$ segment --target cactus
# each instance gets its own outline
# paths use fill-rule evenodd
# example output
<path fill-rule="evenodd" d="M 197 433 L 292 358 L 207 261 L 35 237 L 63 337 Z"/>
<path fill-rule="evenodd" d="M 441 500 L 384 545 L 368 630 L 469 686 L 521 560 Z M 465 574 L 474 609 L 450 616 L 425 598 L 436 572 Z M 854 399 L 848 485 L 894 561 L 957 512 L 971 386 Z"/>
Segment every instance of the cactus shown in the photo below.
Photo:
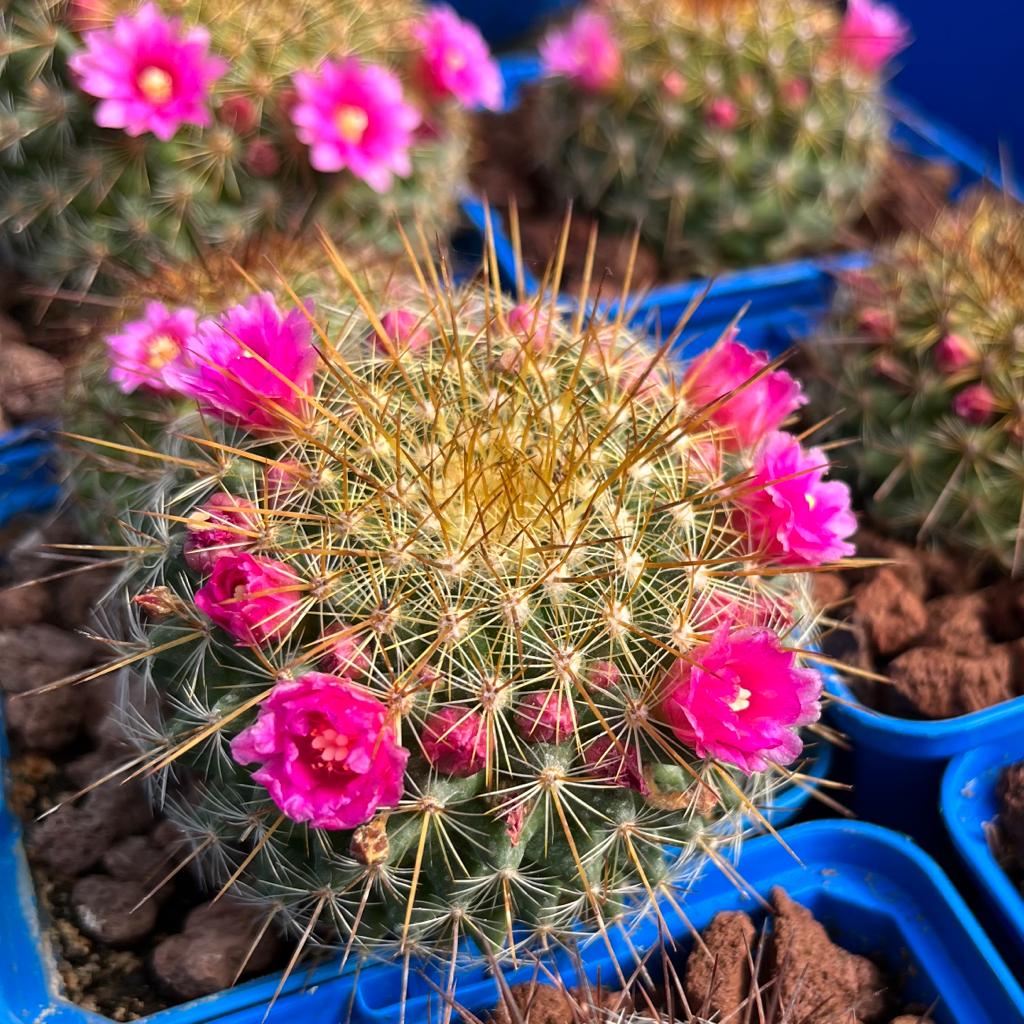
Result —
<path fill-rule="evenodd" d="M 820 411 L 844 408 L 835 430 L 843 435 L 858 434 L 864 439 L 846 458 L 869 515 L 890 534 L 937 540 L 955 548 L 968 546 L 1004 568 L 1019 572 L 1022 561 L 1021 515 L 1024 504 L 1024 226 L 1024 218 L 1018 205 L 997 196 L 968 196 L 958 207 L 945 210 L 928 230 L 905 235 L 867 271 L 851 276 L 838 294 L 833 325 L 814 351 L 821 365 Z"/>
<path fill-rule="evenodd" d="M 166 0 L 166 14 L 149 2 L 136 10 L 117 0 L 3 0 L 0 20 L 0 254 L 52 288 L 116 290 L 126 268 L 134 272 L 205 254 L 218 245 L 237 246 L 265 231 L 295 233 L 316 216 L 350 250 L 395 245 L 394 217 L 415 218 L 443 234 L 452 222 L 468 149 L 467 119 L 455 91 L 428 84 L 424 26 L 433 24 L 413 0 L 387 0 L 370 8 L 352 0 L 275 0 L 255 6 L 240 0 Z M 132 27 L 139 54 L 116 49 L 108 34 L 112 21 Z M 124 72 L 117 89 L 153 98 L 141 113 L 127 101 L 110 99 L 112 71 Z M 314 110 L 310 92 L 323 104 L 333 95 L 349 118 L 343 133 L 338 111 Z M 466 100 L 492 102 L 491 93 L 454 88 Z M 471 51 L 486 74 L 498 75 L 488 55 Z M 189 105 L 173 95 L 185 89 L 183 67 L 191 73 Z M 324 137 L 334 131 L 337 145 L 326 157 Z M 342 102 L 357 87 L 361 99 Z M 333 74 L 334 94 L 323 84 Z M 161 32 L 162 50 L 150 39 Z"/>
<path fill-rule="evenodd" d="M 581 13 L 567 29 L 553 32 L 541 47 L 547 73 L 537 89 L 534 136 L 542 142 L 541 161 L 555 187 L 618 229 L 632 233 L 637 227 L 670 272 L 710 272 L 832 248 L 840 231 L 860 215 L 879 177 L 887 150 L 888 123 L 881 92 L 880 64 L 902 44 L 903 29 L 888 10 L 855 0 L 845 22 L 824 0 L 606 0 Z M 856 14 L 872 19 L 868 30 L 851 23 Z"/>
<path fill-rule="evenodd" d="M 316 282 L 305 305 L 256 294 L 199 330 L 164 379 L 201 406 L 157 440 L 154 453 L 166 468 L 128 524 L 138 559 L 118 589 L 131 596 L 132 629 L 123 651 L 152 697 L 125 708 L 166 811 L 190 837 L 207 881 L 257 903 L 303 942 L 373 950 L 433 951 L 448 955 L 466 938 L 495 956 L 513 947 L 562 941 L 579 922 L 601 929 L 693 874 L 720 845 L 736 841 L 801 754 L 800 729 L 818 716 L 822 680 L 805 662 L 816 623 L 808 573 L 848 552 L 848 497 L 841 484 L 821 482 L 826 460 L 777 429 L 802 400 L 795 380 L 729 337 L 681 376 L 666 369 L 663 356 L 613 321 L 563 322 L 543 300 L 513 306 L 497 290 L 455 287 L 415 265 L 398 309 L 371 300 L 332 252 L 347 299 L 326 298 Z M 808 465 L 778 469 L 773 459 L 780 443 Z"/>

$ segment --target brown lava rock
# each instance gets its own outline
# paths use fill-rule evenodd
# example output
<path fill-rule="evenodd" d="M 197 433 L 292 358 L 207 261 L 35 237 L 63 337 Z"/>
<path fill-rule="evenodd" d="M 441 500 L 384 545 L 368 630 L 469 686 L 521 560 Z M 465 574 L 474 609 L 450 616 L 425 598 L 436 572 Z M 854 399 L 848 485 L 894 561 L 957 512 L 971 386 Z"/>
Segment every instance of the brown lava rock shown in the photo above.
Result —
<path fill-rule="evenodd" d="M 617 1020 L 619 1015 L 625 1016 L 632 1011 L 632 1002 L 627 994 L 620 992 L 607 992 L 602 989 L 576 990 L 567 992 L 553 986 L 541 984 L 533 985 L 526 984 L 513 987 L 510 994 L 516 1009 L 514 1014 L 507 1005 L 500 1006 L 491 1019 L 493 1024 L 574 1024 L 578 1021 L 590 1021 L 592 1016 L 580 1013 L 577 1007 L 581 1005 L 591 1006 L 607 1012 L 609 1020 Z"/>
<path fill-rule="evenodd" d="M 206 904 L 194 908 L 186 919 L 184 931 L 165 940 L 156 947 L 152 960 L 153 970 L 163 988 L 180 1000 L 196 998 L 230 987 L 239 976 L 250 977 L 267 970 L 274 961 L 279 949 L 278 941 L 272 930 L 266 927 L 267 919 L 265 911 L 228 899 Z"/>
<path fill-rule="evenodd" d="M 998 824 L 998 833 L 999 855 L 1009 868 L 1018 872 L 1024 872 L 1024 761 L 1005 767 L 1001 774 L 997 788 L 997 798 L 999 807 Z"/>
<path fill-rule="evenodd" d="M 717 1015 L 716 1019 L 728 1019 L 745 1005 L 751 990 L 751 965 L 757 937 L 755 926 L 748 915 L 739 911 L 718 913 L 702 934 L 703 948 L 697 944 L 686 962 L 684 988 L 690 1008 L 708 1016 Z"/>
<path fill-rule="evenodd" d="M 1014 661 L 1008 644 L 990 648 L 982 656 L 966 657 L 945 649 L 922 647 L 906 652 L 894 660 L 888 669 L 894 689 L 909 701 L 910 705 L 927 718 L 939 719 L 955 717 L 1005 701 L 1014 696 Z"/>
<path fill-rule="evenodd" d="M 85 934 L 109 946 L 127 946 L 139 941 L 153 929 L 157 921 L 158 906 L 154 901 L 145 898 L 147 890 L 137 882 L 117 879 L 104 875 L 88 875 L 76 881 L 71 894 L 72 906 L 79 925 Z"/>
<path fill-rule="evenodd" d="M 50 593 L 44 585 L 37 583 L 0 588 L 0 630 L 5 630 L 22 627 L 40 622 L 48 613 L 52 603 Z"/>
<path fill-rule="evenodd" d="M 965 594 L 950 594 L 930 600 L 925 606 L 928 619 L 925 641 L 928 646 L 942 648 L 956 654 L 978 657 L 983 656 L 992 643 L 987 629 L 988 603 L 982 591 Z"/>
<path fill-rule="evenodd" d="M 0 350 L 0 393 L 5 411 L 15 420 L 45 419 L 54 417 L 60 409 L 64 391 L 64 368 L 57 359 L 27 344 L 4 337 Z"/>
<path fill-rule="evenodd" d="M 905 650 L 923 635 L 928 623 L 928 617 L 923 602 L 899 575 L 889 568 L 883 568 L 873 578 L 858 586 L 854 594 L 854 613 L 858 622 L 864 629 L 869 642 L 876 653 L 888 658 Z"/>
<path fill-rule="evenodd" d="M 858 1021 L 874 1021 L 884 1011 L 886 987 L 882 973 L 871 960 L 850 953 L 833 943 L 824 928 L 808 909 L 795 902 L 779 887 L 772 890 L 774 928 L 768 951 L 768 967 L 774 976 L 781 1004 L 802 1024 L 836 1024 L 837 1020 L 854 1024 Z"/>

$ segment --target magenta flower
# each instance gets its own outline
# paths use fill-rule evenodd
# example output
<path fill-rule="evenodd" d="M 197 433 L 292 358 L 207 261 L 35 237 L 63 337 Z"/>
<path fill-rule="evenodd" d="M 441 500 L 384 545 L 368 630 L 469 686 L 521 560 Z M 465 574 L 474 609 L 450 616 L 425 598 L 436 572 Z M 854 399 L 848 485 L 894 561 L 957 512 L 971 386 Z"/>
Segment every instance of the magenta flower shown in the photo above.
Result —
<path fill-rule="evenodd" d="M 606 18 L 600 13 L 589 10 L 580 10 L 565 29 L 551 31 L 539 46 L 545 73 L 551 76 L 563 76 L 578 83 L 584 90 L 595 93 L 604 91 L 616 82 L 620 75 L 622 62 L 620 50 Z"/>
<path fill-rule="evenodd" d="M 996 399 L 991 390 L 984 383 L 977 383 L 964 388 L 955 396 L 952 406 L 955 414 L 970 423 L 980 425 L 990 420 L 996 410 Z"/>
<path fill-rule="evenodd" d="M 815 566 L 851 555 L 856 549 L 845 540 L 856 531 L 856 518 L 852 512 L 849 488 L 843 482 L 823 480 L 829 468 L 828 459 L 820 449 L 804 450 L 796 438 L 786 432 L 775 432 L 768 435 L 755 457 L 751 479 L 737 496 L 737 527 L 748 531 L 753 548 L 779 564 Z"/>
<path fill-rule="evenodd" d="M 739 122 L 739 109 L 734 101 L 726 97 L 717 97 L 708 103 L 705 110 L 705 117 L 709 125 L 720 130 L 729 131 L 735 128 Z"/>
<path fill-rule="evenodd" d="M 534 354 L 541 354 L 550 346 L 553 321 L 547 309 L 538 306 L 535 302 L 519 304 L 512 308 L 507 315 L 508 327 Z"/>
<path fill-rule="evenodd" d="M 202 575 L 210 575 L 217 561 L 226 555 L 250 549 L 255 544 L 260 527 L 260 519 L 254 505 L 247 500 L 238 498 L 223 492 L 217 492 L 189 516 L 183 551 L 184 560 L 192 570 Z"/>
<path fill-rule="evenodd" d="M 888 5 L 875 3 L 871 0 L 847 0 L 846 14 L 840 28 L 838 40 L 839 53 L 866 72 L 877 72 L 895 55 L 909 44 L 909 30 L 896 11 Z"/>
<path fill-rule="evenodd" d="M 305 312 L 296 308 L 284 315 L 271 294 L 265 292 L 254 295 L 245 303 L 230 308 L 217 319 L 201 322 L 187 349 L 191 365 L 175 368 L 170 380 L 181 392 L 196 399 L 205 412 L 246 427 L 272 428 L 291 417 L 302 417 L 305 411 L 305 396 L 311 393 L 317 354 L 311 340 L 311 326 Z"/>
<path fill-rule="evenodd" d="M 297 72 L 293 79 L 299 100 L 289 112 L 300 141 L 310 148 L 310 163 L 314 169 L 327 173 L 348 170 L 378 192 L 385 192 L 391 187 L 393 176 L 406 177 L 411 173 L 410 148 L 414 131 L 420 123 L 420 113 L 405 101 L 400 80 L 386 68 L 361 63 L 356 57 L 340 61 L 324 61 L 317 73 Z"/>
<path fill-rule="evenodd" d="M 188 341 L 195 335 L 197 318 L 196 310 L 185 307 L 171 311 L 160 302 L 148 302 L 142 319 L 125 323 L 118 334 L 109 335 L 106 339 L 110 367 L 109 378 L 125 393 L 131 393 L 141 386 L 161 393 L 174 393 L 175 388 L 167 376 L 184 356 Z"/>
<path fill-rule="evenodd" d="M 429 92 L 437 98 L 453 97 L 467 108 L 500 109 L 503 96 L 503 77 L 486 43 L 476 26 L 459 18 L 449 6 L 432 8 L 414 29 L 414 36 L 422 48 L 420 74 Z"/>
<path fill-rule="evenodd" d="M 666 722 L 681 742 L 693 748 L 698 757 L 711 757 L 736 766 L 746 774 L 767 769 L 770 763 L 790 765 L 802 752 L 802 742 L 797 729 L 819 719 L 822 681 L 818 672 L 797 666 L 795 653 L 783 649 L 779 639 L 771 630 L 745 628 L 730 634 L 728 625 L 718 630 L 708 645 L 695 654 L 695 664 L 678 659 L 666 674 L 662 707 Z"/>
<path fill-rule="evenodd" d="M 584 751 L 584 760 L 591 772 L 597 779 L 619 786 L 632 789 L 644 795 L 649 794 L 649 787 L 644 777 L 637 748 L 628 744 L 617 743 L 608 735 L 601 735 L 590 742 Z"/>
<path fill-rule="evenodd" d="M 251 778 L 266 788 L 275 805 L 290 819 L 321 829 L 347 830 L 369 821 L 380 807 L 392 808 L 401 800 L 409 751 L 398 745 L 384 704 L 349 681 L 320 673 L 308 673 L 292 681 L 278 682 L 260 707 L 257 720 L 231 741 L 232 756 L 239 765 L 260 764 Z"/>
<path fill-rule="evenodd" d="M 527 741 L 538 743 L 562 743 L 575 733 L 575 719 L 572 701 L 560 693 L 549 691 L 534 691 L 524 695 L 520 701 L 515 713 L 515 722 L 520 732 Z"/>
<path fill-rule="evenodd" d="M 423 318 L 412 310 L 404 309 L 393 309 L 381 315 L 381 324 L 386 336 L 382 336 L 378 331 L 374 333 L 371 340 L 372 347 L 380 354 L 389 355 L 405 351 L 416 353 L 430 346 L 431 334 L 422 322 Z"/>
<path fill-rule="evenodd" d="M 621 679 L 621 673 L 615 664 L 609 661 L 599 661 L 593 665 L 587 674 L 587 681 L 592 687 L 603 690 L 617 686 Z"/>
<path fill-rule="evenodd" d="M 323 640 L 332 642 L 321 658 L 321 664 L 326 672 L 353 680 L 362 679 L 370 669 L 370 658 L 367 652 L 369 641 L 367 637 L 350 634 L 340 627 L 323 636 Z"/>
<path fill-rule="evenodd" d="M 195 605 L 215 623 L 237 638 L 241 645 L 254 646 L 281 639 L 289 633 L 299 616 L 304 585 L 287 564 L 270 558 L 254 556 L 247 552 L 225 554 L 215 561 L 210 579 L 195 595 Z"/>
<path fill-rule="evenodd" d="M 488 740 L 486 724 L 482 716 L 467 708 L 448 706 L 430 715 L 426 720 L 422 736 L 423 751 L 429 762 L 441 772 L 450 775 L 463 777 L 475 774 L 485 767 L 487 756 Z"/>
<path fill-rule="evenodd" d="M 165 17 L 154 3 L 147 3 L 132 14 L 117 17 L 111 29 L 96 29 L 83 33 L 84 50 L 71 57 L 69 65 L 83 91 L 101 100 L 95 111 L 95 121 L 100 127 L 123 129 L 130 137 L 150 132 L 163 141 L 171 139 L 183 123 L 205 127 L 212 122 L 207 103 L 211 84 L 228 71 L 227 61 L 209 55 L 209 32 L 200 26 L 184 30 L 180 19 Z"/>
<path fill-rule="evenodd" d="M 798 382 L 785 371 L 775 370 L 763 374 L 756 380 L 752 379 L 769 365 L 770 359 L 766 352 L 754 352 L 737 342 L 733 333 L 715 345 L 711 350 L 695 359 L 684 376 L 685 393 L 689 402 L 698 406 L 712 406 L 726 395 L 732 396 L 715 406 L 709 417 L 709 421 L 725 430 L 728 446 L 735 449 L 752 447 L 760 442 L 765 435 L 779 427 L 786 418 L 806 402 Z"/>
<path fill-rule="evenodd" d="M 961 335 L 953 334 L 948 334 L 937 343 L 934 350 L 934 357 L 937 368 L 944 373 L 953 373 L 969 365 L 977 359 L 978 354 L 974 345 Z"/>

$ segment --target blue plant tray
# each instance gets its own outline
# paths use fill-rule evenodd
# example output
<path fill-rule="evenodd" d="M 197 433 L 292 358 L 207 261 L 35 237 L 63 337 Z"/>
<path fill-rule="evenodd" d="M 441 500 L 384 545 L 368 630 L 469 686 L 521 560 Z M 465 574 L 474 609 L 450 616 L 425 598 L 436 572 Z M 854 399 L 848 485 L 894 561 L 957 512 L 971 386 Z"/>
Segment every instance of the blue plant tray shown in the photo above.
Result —
<path fill-rule="evenodd" d="M 18 515 L 45 511 L 55 503 L 59 494 L 53 445 L 46 427 L 23 427 L 0 434 L 0 529 Z"/>
<path fill-rule="evenodd" d="M 580 0 L 478 0 L 431 0 L 432 3 L 445 3 L 454 8 L 460 16 L 476 23 L 489 43 L 496 47 L 501 47 L 514 42 L 537 28 L 547 19 L 575 6 Z"/>
<path fill-rule="evenodd" d="M 742 892 L 719 872 L 710 869 L 685 896 L 686 921 L 667 903 L 661 904 L 664 926 L 680 955 L 692 946 L 691 926 L 701 930 L 719 911 L 741 909 L 760 920 L 765 914 L 750 892 L 765 898 L 776 884 L 813 911 L 835 940 L 850 950 L 877 958 L 891 973 L 904 975 L 906 1000 L 935 1005 L 933 1018 L 939 1024 L 1023 1024 L 1024 993 L 959 895 L 937 865 L 907 838 L 868 824 L 821 821 L 794 826 L 781 833 L 799 861 L 772 836 L 763 836 L 744 846 L 738 867 L 750 891 Z M 596 941 L 583 950 L 579 962 L 565 954 L 553 962 L 570 986 L 579 983 L 579 965 L 591 982 L 614 986 L 620 969 L 627 979 L 634 973 L 637 959 L 658 942 L 660 928 L 654 919 L 645 919 L 629 935 L 611 934 L 614 957 L 604 944 Z M 352 1024 L 392 1024 L 400 1019 L 395 980 L 384 972 L 366 973 L 357 989 Z M 411 1024 L 431 1024 L 445 1020 L 442 979 L 410 977 L 405 1019 Z M 462 971 L 459 976 L 458 1005 L 480 1016 L 495 1006 L 498 985 L 482 971 Z M 509 983 L 529 983 L 535 976 L 535 966 L 524 966 L 508 974 Z"/>
<path fill-rule="evenodd" d="M 1018 977 L 1024 977 L 1024 896 L 997 861 L 988 843 L 987 828 L 998 813 L 996 789 L 1000 773 L 1005 766 L 1024 760 L 1024 730 L 1000 743 L 988 744 L 962 754 L 949 763 L 943 779 L 941 794 L 942 815 L 954 845 L 980 892 L 979 912 L 989 931 L 997 940 Z"/>
<path fill-rule="evenodd" d="M 741 322 L 742 338 L 749 347 L 767 349 L 775 355 L 808 334 L 831 302 L 836 275 L 869 266 L 871 257 L 862 251 L 794 261 L 659 286 L 629 301 L 630 322 L 661 337 L 669 335 L 692 302 L 701 299 L 680 340 L 689 356 L 712 344 L 745 305 L 748 309 Z M 999 183 L 998 170 L 980 149 L 922 115 L 906 103 L 893 99 L 890 103 L 894 119 L 892 140 L 916 156 L 952 163 L 957 173 L 954 195 L 983 180 Z M 514 251 L 499 213 L 489 211 L 479 197 L 467 196 L 462 203 L 464 211 L 479 233 L 481 247 L 490 221 L 499 269 L 506 287 L 514 288 L 518 275 L 524 282 L 528 294 L 539 284 L 527 266 L 518 267 Z M 522 88 L 540 77 L 540 61 L 536 54 L 513 54 L 500 60 L 505 82 L 505 110 L 515 108 Z M 609 304 L 612 313 L 618 304 Z"/>

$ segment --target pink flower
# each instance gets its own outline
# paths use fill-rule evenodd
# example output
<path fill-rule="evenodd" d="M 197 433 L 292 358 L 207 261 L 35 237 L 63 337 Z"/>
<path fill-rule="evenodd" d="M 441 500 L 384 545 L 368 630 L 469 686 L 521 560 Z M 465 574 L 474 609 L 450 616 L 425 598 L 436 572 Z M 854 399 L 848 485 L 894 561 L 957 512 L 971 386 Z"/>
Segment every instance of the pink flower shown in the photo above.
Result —
<path fill-rule="evenodd" d="M 818 672 L 797 666 L 795 653 L 783 650 L 778 636 L 767 630 L 746 627 L 730 634 L 728 625 L 718 630 L 708 645 L 696 655 L 696 665 L 679 659 L 667 672 L 662 707 L 665 720 L 680 741 L 692 747 L 699 757 L 711 757 L 737 766 L 746 774 L 767 769 L 770 762 L 782 765 L 790 764 L 799 756 L 803 745 L 797 729 L 819 719 L 822 681 Z"/>
<path fill-rule="evenodd" d="M 884 341 L 892 339 L 896 331 L 897 323 L 895 315 L 892 311 L 879 307 L 866 307 L 859 312 L 857 320 L 859 328 L 866 334 L 875 340 Z"/>
<path fill-rule="evenodd" d="M 422 48 L 420 72 L 429 92 L 438 98 L 453 97 L 466 107 L 496 110 L 502 105 L 504 83 L 500 70 L 482 36 L 476 26 L 459 18 L 449 6 L 432 8 L 414 29 L 414 35 Z"/>
<path fill-rule="evenodd" d="M 991 418 L 996 410 L 996 400 L 991 390 L 983 382 L 967 386 L 955 396 L 952 407 L 955 414 L 965 420 L 973 424 L 983 424 Z"/>
<path fill-rule="evenodd" d="M 541 44 L 540 51 L 545 73 L 551 76 L 564 76 L 576 82 L 586 91 L 601 92 L 613 85 L 620 75 L 622 62 L 619 48 L 606 18 L 596 11 L 580 10 L 565 29 L 551 31 Z"/>
<path fill-rule="evenodd" d="M 84 50 L 71 57 L 69 65 L 83 91 L 102 100 L 95 110 L 95 121 L 100 127 L 124 129 L 131 137 L 151 132 L 163 141 L 171 139 L 182 124 L 206 126 L 212 122 L 207 103 L 210 85 L 228 71 L 227 61 L 208 55 L 209 33 L 199 26 L 184 30 L 180 19 L 166 18 L 155 4 L 147 3 L 134 13 L 117 17 L 111 29 L 94 29 L 83 34 Z"/>
<path fill-rule="evenodd" d="M 855 548 L 845 540 L 856 530 L 849 489 L 843 482 L 823 480 L 829 468 L 828 459 L 820 449 L 804 450 L 794 436 L 784 432 L 775 432 L 768 435 L 754 459 L 752 477 L 737 497 L 737 527 L 748 531 L 753 549 L 780 564 L 815 566 L 854 554 Z"/>
<path fill-rule="evenodd" d="M 297 72 L 293 79 L 299 100 L 290 112 L 299 140 L 310 147 L 310 164 L 320 172 L 338 172 L 346 169 L 381 193 L 391 188 L 393 176 L 406 177 L 411 173 L 410 149 L 413 132 L 422 120 L 417 110 L 405 101 L 400 80 L 386 68 L 361 63 L 356 57 L 339 61 L 325 60 L 317 73 Z"/>
<path fill-rule="evenodd" d="M 195 595 L 195 605 L 212 620 L 239 640 L 240 644 L 253 646 L 280 639 L 287 635 L 297 620 L 302 599 L 303 584 L 288 565 L 276 560 L 243 552 L 225 554 L 215 562 L 210 578 Z"/>
<path fill-rule="evenodd" d="M 523 696 L 515 712 L 515 722 L 520 732 L 527 741 L 539 743 L 562 743 L 575 733 L 575 716 L 572 702 L 563 695 L 552 691 L 533 691 Z"/>
<path fill-rule="evenodd" d="M 196 310 L 185 307 L 171 311 L 160 302 L 148 302 L 142 319 L 125 323 L 118 334 L 109 335 L 105 340 L 111 365 L 109 377 L 124 393 L 131 393 L 141 386 L 160 393 L 174 393 L 175 388 L 166 375 L 183 357 L 188 341 L 195 334 L 197 317 Z"/>
<path fill-rule="evenodd" d="M 621 678 L 621 671 L 611 661 L 599 661 L 592 666 L 587 675 L 587 681 L 592 687 L 603 690 L 617 686 Z"/>
<path fill-rule="evenodd" d="M 596 778 L 626 788 L 630 788 L 644 795 L 650 791 L 644 778 L 638 751 L 635 747 L 627 743 L 617 743 L 608 735 L 601 735 L 590 742 L 584 752 L 584 761 Z"/>
<path fill-rule="evenodd" d="M 705 118 L 712 127 L 727 131 L 734 129 L 739 121 L 739 109 L 733 100 L 726 97 L 717 97 L 709 102 L 705 110 Z"/>
<path fill-rule="evenodd" d="M 379 332 L 375 332 L 370 342 L 378 353 L 386 355 L 395 354 L 404 350 L 414 353 L 429 347 L 431 340 L 431 333 L 422 322 L 423 318 L 412 310 L 404 309 L 393 309 L 381 315 L 381 324 L 387 336 L 382 336 Z"/>
<path fill-rule="evenodd" d="M 349 681 L 320 673 L 308 673 L 292 681 L 278 682 L 259 709 L 257 720 L 231 741 L 232 756 L 238 764 L 260 764 L 251 778 L 265 787 L 273 801 L 287 817 L 319 829 L 349 830 L 371 819 L 379 807 L 391 808 L 401 801 L 409 752 L 397 744 L 384 704 Z"/>
<path fill-rule="evenodd" d="M 942 373 L 953 373 L 969 365 L 976 360 L 978 354 L 974 345 L 962 336 L 955 334 L 948 334 L 939 341 L 935 347 L 934 352 L 935 364 Z"/>
<path fill-rule="evenodd" d="M 897 53 L 909 44 L 909 30 L 896 11 L 888 5 L 875 3 L 871 0 L 847 0 L 846 15 L 841 25 L 838 40 L 839 53 L 864 71 L 877 72 Z"/>
<path fill-rule="evenodd" d="M 218 560 L 226 555 L 251 548 L 256 543 L 256 536 L 261 526 L 259 516 L 251 502 L 222 492 L 217 492 L 189 517 L 183 551 L 185 561 L 192 570 L 203 575 L 209 575 Z"/>
<path fill-rule="evenodd" d="M 547 310 L 533 302 L 519 304 L 512 308 L 507 315 L 507 322 L 510 329 L 534 354 L 542 354 L 550 345 L 552 326 L 552 319 Z"/>
<path fill-rule="evenodd" d="M 247 427 L 273 428 L 289 417 L 302 417 L 305 410 L 304 395 L 311 393 L 317 354 L 311 342 L 311 326 L 303 310 L 293 309 L 286 315 L 278 307 L 272 295 L 265 292 L 254 295 L 245 303 L 230 308 L 217 319 L 202 322 L 187 347 L 192 366 L 176 368 L 171 379 L 181 392 L 195 398 L 207 413 Z"/>
<path fill-rule="evenodd" d="M 687 400 L 698 406 L 715 406 L 709 417 L 709 421 L 725 430 L 727 446 L 734 449 L 753 447 L 768 433 L 778 428 L 787 417 L 806 402 L 798 382 L 785 371 L 774 370 L 752 379 L 771 362 L 767 353 L 751 351 L 737 341 L 734 334 L 723 339 L 708 352 L 694 360 L 684 376 Z M 731 397 L 717 405 L 720 399 L 732 393 Z"/>
<path fill-rule="evenodd" d="M 354 680 L 362 679 L 370 669 L 370 658 L 367 652 L 369 641 L 367 637 L 349 634 L 342 628 L 337 628 L 326 634 L 323 639 L 332 641 L 330 646 L 321 656 L 321 664 L 325 671 Z"/>
<path fill-rule="evenodd" d="M 488 742 L 486 724 L 481 715 L 466 708 L 450 706 L 432 714 L 427 718 L 422 735 L 422 744 L 425 756 L 441 773 L 462 777 L 473 775 L 483 769 L 486 763 Z"/>

